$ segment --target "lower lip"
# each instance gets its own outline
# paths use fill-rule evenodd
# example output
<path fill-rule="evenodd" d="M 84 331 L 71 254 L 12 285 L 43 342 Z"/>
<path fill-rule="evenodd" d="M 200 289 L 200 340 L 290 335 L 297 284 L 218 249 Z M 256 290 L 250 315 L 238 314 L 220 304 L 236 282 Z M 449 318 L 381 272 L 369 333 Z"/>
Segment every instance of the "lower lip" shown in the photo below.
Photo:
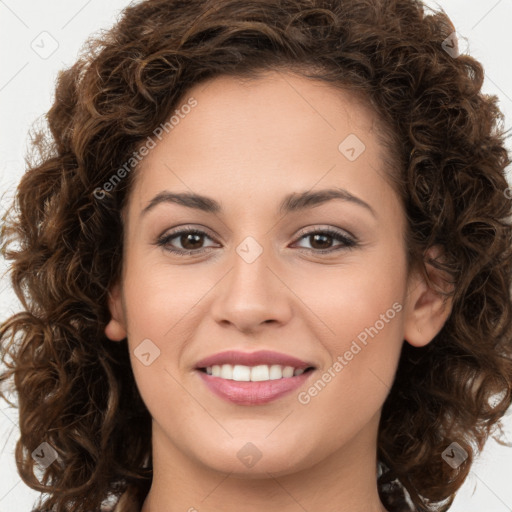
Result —
<path fill-rule="evenodd" d="M 197 370 L 204 383 L 213 393 L 222 398 L 238 405 L 258 405 L 267 403 L 287 394 L 296 389 L 304 383 L 315 370 L 310 370 L 297 376 L 266 381 L 260 381 L 256 382 L 248 381 L 236 381 L 213 376 L 199 370 Z"/>

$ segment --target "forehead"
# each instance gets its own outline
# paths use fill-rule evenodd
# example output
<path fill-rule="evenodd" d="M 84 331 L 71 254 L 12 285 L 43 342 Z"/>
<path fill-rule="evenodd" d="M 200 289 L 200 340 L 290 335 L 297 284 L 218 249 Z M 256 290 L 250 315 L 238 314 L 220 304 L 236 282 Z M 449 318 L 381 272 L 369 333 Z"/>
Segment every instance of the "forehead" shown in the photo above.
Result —
<path fill-rule="evenodd" d="M 353 92 L 336 88 L 326 82 L 306 78 L 290 72 L 268 71 L 254 79 L 227 76 L 217 77 L 203 84 L 196 85 L 184 94 L 177 106 L 182 105 L 192 96 L 197 102 L 197 106 L 187 117 L 196 121 L 180 122 L 182 141 L 188 135 L 194 135 L 214 147 L 226 147 L 231 142 L 245 140 L 254 147 L 264 143 L 264 147 L 285 152 L 291 149 L 296 151 L 297 144 L 303 138 L 316 138 L 304 147 L 312 146 L 320 138 L 335 142 L 343 136 L 344 131 L 352 130 L 364 134 L 380 129 L 378 116 L 368 103 Z M 212 124 L 218 128 L 212 131 Z"/>
<path fill-rule="evenodd" d="M 238 77 L 222 76 L 194 86 L 185 93 L 173 112 L 175 124 L 138 165 L 134 193 L 142 210 L 151 196 L 164 189 L 178 188 L 184 191 L 225 193 L 249 190 L 269 196 L 269 191 L 291 190 L 294 181 L 300 189 L 333 185 L 352 187 L 355 193 L 375 201 L 379 193 L 369 191 L 379 180 L 379 187 L 384 185 L 385 178 L 384 167 L 385 151 L 378 141 L 378 131 L 382 129 L 377 113 L 358 96 L 321 81 L 305 78 L 292 73 L 267 72 L 254 79 L 242 79 Z M 196 103 L 194 107 L 180 110 L 192 98 Z"/>

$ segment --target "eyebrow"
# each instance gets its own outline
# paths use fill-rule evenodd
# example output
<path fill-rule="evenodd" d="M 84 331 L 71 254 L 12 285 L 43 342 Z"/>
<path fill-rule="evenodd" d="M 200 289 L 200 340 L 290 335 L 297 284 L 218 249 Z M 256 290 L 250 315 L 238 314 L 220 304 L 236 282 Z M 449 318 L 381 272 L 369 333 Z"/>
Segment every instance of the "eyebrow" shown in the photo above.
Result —
<path fill-rule="evenodd" d="M 333 188 L 314 191 L 295 192 L 285 196 L 280 205 L 278 212 L 284 214 L 300 211 L 320 205 L 332 200 L 336 199 L 355 204 L 365 208 L 376 218 L 377 215 L 374 209 L 365 201 L 342 188 Z M 222 207 L 220 203 L 213 199 L 199 194 L 186 192 L 182 193 L 177 193 L 164 190 L 151 199 L 147 205 L 141 212 L 140 216 L 142 217 L 159 204 L 164 203 L 172 203 L 210 213 L 222 213 Z"/>

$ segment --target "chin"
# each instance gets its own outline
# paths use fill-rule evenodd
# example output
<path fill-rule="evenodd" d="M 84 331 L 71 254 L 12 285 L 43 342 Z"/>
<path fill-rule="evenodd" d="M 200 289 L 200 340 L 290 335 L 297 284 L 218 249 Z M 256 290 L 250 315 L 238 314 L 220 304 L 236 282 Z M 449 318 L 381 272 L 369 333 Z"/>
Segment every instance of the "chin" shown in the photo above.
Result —
<path fill-rule="evenodd" d="M 318 452 L 311 446 L 312 453 L 306 450 L 302 441 L 290 442 L 290 438 L 284 439 L 277 436 L 272 441 L 264 436 L 254 436 L 246 435 L 241 438 L 239 437 L 231 438 L 223 444 L 219 442 L 216 446 L 195 454 L 201 463 L 213 470 L 223 473 L 229 473 L 233 477 L 243 479 L 269 479 L 269 473 L 273 476 L 281 476 L 307 469 L 316 463 L 314 455 Z M 193 450 L 197 453 L 197 444 Z"/>

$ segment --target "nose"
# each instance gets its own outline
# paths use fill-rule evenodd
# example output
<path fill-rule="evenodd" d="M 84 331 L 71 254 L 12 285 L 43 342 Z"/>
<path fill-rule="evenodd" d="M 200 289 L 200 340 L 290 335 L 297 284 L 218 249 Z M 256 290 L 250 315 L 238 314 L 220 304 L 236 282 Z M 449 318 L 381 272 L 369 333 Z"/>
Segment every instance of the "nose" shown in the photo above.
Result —
<path fill-rule="evenodd" d="M 285 325 L 290 319 L 292 312 L 291 302 L 293 294 L 287 286 L 283 267 L 278 264 L 275 259 L 267 257 L 270 249 L 261 247 L 263 251 L 254 259 L 246 256 L 243 252 L 234 251 L 231 268 L 228 273 L 216 288 L 216 295 L 212 305 L 211 312 L 216 322 L 225 326 L 232 326 L 245 333 L 256 333 L 267 324 Z M 253 245 L 250 250 L 256 250 Z"/>

